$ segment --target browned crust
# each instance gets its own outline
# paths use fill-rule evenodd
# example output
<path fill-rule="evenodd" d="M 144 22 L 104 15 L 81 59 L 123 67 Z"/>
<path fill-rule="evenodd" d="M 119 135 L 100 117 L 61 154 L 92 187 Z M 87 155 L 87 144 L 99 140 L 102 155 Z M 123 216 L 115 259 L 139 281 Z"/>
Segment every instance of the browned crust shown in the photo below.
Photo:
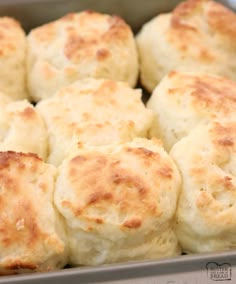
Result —
<path fill-rule="evenodd" d="M 177 29 L 189 29 L 195 31 L 199 28 L 194 26 L 186 23 L 186 20 L 189 20 L 191 24 L 191 17 L 195 14 L 201 15 L 206 22 L 213 31 L 221 33 L 225 36 L 235 40 L 236 36 L 236 16 L 234 12 L 221 4 L 214 1 L 208 0 L 189 0 L 181 3 L 174 9 L 172 14 L 171 21 L 171 27 Z"/>
<path fill-rule="evenodd" d="M 0 152 L 0 205 L 1 209 L 0 220 L 0 246 L 3 251 L 16 251 L 15 255 L 8 257 L 1 261 L 0 273 L 7 274 L 15 273 L 26 270 L 37 270 L 39 266 L 43 263 L 43 259 L 37 259 L 38 256 L 34 257 L 34 253 L 38 255 L 38 248 L 41 247 L 49 236 L 40 223 L 40 219 L 39 214 L 42 214 L 37 209 L 37 198 L 38 192 L 47 194 L 48 185 L 42 181 L 38 182 L 38 177 L 44 169 L 42 166 L 43 162 L 36 154 L 9 151 L 7 152 Z M 54 243 L 56 250 L 60 248 L 55 237 L 49 241 Z"/>
<path fill-rule="evenodd" d="M 173 100 L 184 94 L 188 93 L 186 90 L 189 90 L 189 97 L 190 103 L 195 110 L 199 113 L 206 113 L 207 117 L 211 116 L 212 118 L 224 115 L 225 116 L 229 116 L 234 115 L 235 111 L 236 99 L 236 85 L 233 81 L 223 78 L 216 76 L 202 75 L 182 73 L 175 72 L 171 72 L 168 76 L 169 80 L 173 83 L 173 88 L 168 88 L 167 92 L 169 97 L 173 96 Z"/>
<path fill-rule="evenodd" d="M 202 4 L 207 2 L 207 0 L 189 0 L 187 1 L 182 2 L 178 5 L 177 5 L 175 9 L 173 10 L 171 20 L 171 27 L 177 29 L 189 29 L 196 32 L 197 28 L 198 27 L 194 27 L 185 23 L 183 20 L 188 17 L 196 11 L 198 10 L 198 9 Z"/>
<path fill-rule="evenodd" d="M 214 145 L 218 147 L 222 147 L 226 149 L 229 148 L 233 149 L 234 146 L 235 148 L 236 136 L 236 123 L 227 123 L 227 125 L 221 125 L 221 124 L 216 122 L 215 124 L 214 122 L 214 126 L 210 131 L 210 133 L 212 137 Z"/>
<path fill-rule="evenodd" d="M 24 38 L 25 34 L 24 31 L 18 21 L 12 18 L 8 17 L 2 17 L 0 20 L 0 57 L 4 57 L 8 56 L 17 51 L 17 49 L 19 46 L 19 39 L 20 41 Z"/>
<path fill-rule="evenodd" d="M 236 15 L 232 10 L 228 9 L 220 4 L 212 1 L 210 1 L 210 3 L 208 11 L 208 23 L 211 28 L 216 31 L 223 35 L 225 37 L 230 39 L 230 43 L 235 46 L 236 42 Z"/>
<path fill-rule="evenodd" d="M 75 19 L 76 14 L 73 15 L 71 14 L 65 17 L 66 20 L 73 20 L 77 21 L 78 25 L 82 27 L 89 19 L 94 22 L 94 27 L 90 28 L 90 32 L 86 35 L 82 36 L 75 27 L 69 26 L 66 31 L 67 35 L 66 34 L 67 39 L 65 44 L 64 51 L 65 56 L 71 61 L 76 62 L 82 59 L 82 58 L 94 56 L 99 61 L 103 61 L 108 59 L 111 55 L 111 53 L 107 47 L 111 44 L 126 41 L 130 37 L 132 32 L 130 28 L 124 21 L 124 20 L 117 16 L 107 16 L 91 11 L 85 11 L 79 14 L 79 18 Z M 108 28 L 102 32 L 98 30 L 96 26 L 99 21 L 104 21 L 106 19 Z M 105 46 L 97 49 L 97 48 L 101 42 Z"/>
<path fill-rule="evenodd" d="M 23 161 L 22 163 L 21 160 L 23 158 L 27 158 L 27 157 L 38 160 L 38 161 L 42 161 L 43 160 L 36 155 L 38 154 L 30 153 L 23 153 L 11 151 L 3 151 L 5 152 L 0 152 L 0 170 L 5 169 L 11 166 L 12 161 L 13 162 L 20 168 L 25 168 Z"/>
<path fill-rule="evenodd" d="M 57 29 L 64 29 L 65 35 L 64 54 L 70 61 L 76 62 L 87 57 L 94 56 L 99 61 L 107 60 L 111 55 L 109 48 L 110 44 L 123 44 L 132 37 L 132 30 L 123 19 L 115 15 L 111 16 L 97 13 L 97 12 L 87 10 L 80 13 L 70 13 L 55 21 L 41 26 L 32 30 L 30 34 L 40 43 L 45 44 L 49 44 L 54 40 L 57 35 Z M 100 22 L 106 23 L 107 27 L 108 28 L 103 31 L 98 28 Z M 89 32 L 83 34 L 79 31 L 89 29 Z M 91 26 L 91 22 L 94 22 L 94 27 Z M 90 21 L 90 25 L 86 24 Z M 102 43 L 102 46 L 99 44 Z M 97 46 L 100 46 L 98 49 Z"/>
<path fill-rule="evenodd" d="M 184 55 L 196 46 L 198 46 L 198 58 L 204 61 L 211 62 L 217 59 L 213 53 L 204 41 L 205 36 L 210 40 L 213 35 L 217 34 L 221 36 L 223 41 L 222 46 L 228 48 L 235 47 L 236 39 L 236 17 L 235 13 L 221 4 L 210 0 L 188 0 L 181 3 L 172 11 L 169 29 L 167 35 L 169 42 L 178 47 L 178 50 Z M 194 18 L 198 18 L 204 23 L 203 28 L 196 23 Z"/>
<path fill-rule="evenodd" d="M 68 162 L 66 174 L 66 178 L 69 182 L 71 189 L 77 197 L 79 196 L 82 201 L 78 203 L 73 201 L 66 200 L 62 201 L 62 206 L 71 210 L 76 217 L 93 221 L 98 224 L 103 224 L 105 221 L 102 215 L 96 213 L 96 209 L 104 211 L 107 206 L 114 209 L 118 215 L 126 216 L 120 224 L 121 228 L 136 229 L 140 228 L 143 224 L 145 216 L 160 216 L 162 213 L 158 205 L 159 191 L 160 182 L 170 182 L 174 177 L 174 171 L 171 165 L 158 153 L 142 147 L 127 147 L 123 147 L 118 159 L 117 154 L 109 154 L 107 155 L 94 151 L 78 155 Z M 137 166 L 141 169 L 150 171 L 147 177 L 142 173 L 138 174 L 134 169 L 125 166 L 126 159 L 137 160 Z M 157 176 L 154 181 L 153 176 Z M 94 215 L 89 213 L 94 211 Z"/>

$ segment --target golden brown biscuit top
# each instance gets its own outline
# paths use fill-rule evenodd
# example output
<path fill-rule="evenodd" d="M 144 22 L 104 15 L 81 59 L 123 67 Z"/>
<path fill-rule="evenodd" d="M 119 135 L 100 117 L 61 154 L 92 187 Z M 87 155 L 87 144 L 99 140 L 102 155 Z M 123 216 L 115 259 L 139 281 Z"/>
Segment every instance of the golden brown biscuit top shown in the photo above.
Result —
<path fill-rule="evenodd" d="M 190 169 L 189 174 L 200 187 L 200 192 L 196 200 L 196 205 L 200 213 L 209 223 L 223 222 L 227 227 L 236 222 L 231 217 L 236 198 L 236 173 L 235 169 L 236 147 L 236 122 L 231 122 L 223 124 L 218 122 L 215 122 L 210 125 L 208 129 L 209 141 L 212 145 L 211 150 L 207 151 L 206 152 L 204 157 L 202 149 L 204 147 L 199 147 L 199 152 L 192 156 L 192 162 L 193 166 Z M 207 150 L 210 144 L 205 140 L 205 136 L 201 138 L 206 142 L 205 147 Z M 212 217 L 212 212 L 219 212 L 213 216 Z M 204 159 L 209 160 L 204 163 Z"/>
<path fill-rule="evenodd" d="M 38 241 L 43 241 L 44 235 L 39 227 L 37 223 L 36 217 L 39 213 L 36 209 L 32 201 L 31 192 L 27 192 L 32 190 L 32 183 L 35 177 L 35 173 L 39 171 L 41 161 L 35 154 L 26 154 L 11 152 L 0 152 L 0 194 L 1 214 L 0 231 L 1 229 L 0 240 L 1 246 L 8 247 L 14 244 L 19 244 L 23 241 L 32 250 Z M 37 189 L 43 192 L 47 191 L 47 184 L 44 183 L 39 184 Z M 23 178 L 27 178 L 26 182 L 22 183 Z M 28 181 L 30 185 L 26 185 Z"/>
<path fill-rule="evenodd" d="M 223 49 L 225 48 L 235 50 L 236 36 L 236 14 L 219 3 L 208 0 L 189 0 L 179 4 L 172 12 L 170 26 L 168 32 L 168 37 L 170 42 L 178 47 L 178 50 L 182 53 L 186 55 L 189 53 L 194 54 L 199 58 L 205 61 L 209 61 L 210 62 L 216 59 L 216 55 L 211 48 L 209 42 L 216 42 L 216 48 Z"/>
<path fill-rule="evenodd" d="M 218 3 L 211 1 L 209 2 L 208 15 L 208 23 L 211 28 L 222 35 L 225 39 L 229 39 L 231 44 L 235 47 L 236 42 L 236 15 L 233 11 L 228 9 L 224 6 L 223 6 Z"/>
<path fill-rule="evenodd" d="M 210 130 L 210 133 L 212 137 L 213 142 L 216 147 L 223 147 L 222 150 L 225 151 L 229 148 L 232 148 L 233 151 L 233 148 L 235 153 L 236 151 L 236 123 L 232 122 L 233 123 L 229 123 L 226 125 L 222 125 L 219 123 L 215 123 L 214 128 Z"/>
<path fill-rule="evenodd" d="M 54 43 L 56 38 L 61 38 L 63 47 L 64 48 L 63 52 L 66 57 L 69 60 L 76 63 L 84 59 L 95 55 L 98 61 L 102 61 L 111 55 L 109 48 L 109 44 L 116 45 L 123 44 L 132 37 L 132 32 L 130 27 L 126 24 L 124 20 L 117 16 L 112 16 L 91 11 L 85 11 L 80 13 L 71 13 L 55 21 L 34 29 L 30 33 L 39 44 L 46 46 Z"/>
<path fill-rule="evenodd" d="M 217 33 L 222 33 L 224 36 L 232 38 L 230 39 L 232 40 L 236 38 L 236 16 L 234 12 L 217 2 L 209 0 L 189 0 L 179 4 L 173 11 L 172 15 L 171 24 L 172 28 L 184 28 L 192 30 L 200 28 L 194 25 L 197 19 L 194 17 L 199 17 L 203 19 L 208 26 L 210 28 Z"/>
<path fill-rule="evenodd" d="M 7 152 L 0 152 L 0 205 L 1 209 L 0 220 L 0 233 L 1 265 L 6 269 L 14 270 L 15 269 L 37 269 L 37 264 L 40 264 L 39 259 L 43 263 L 45 256 L 43 252 L 45 248 L 51 245 L 52 251 L 63 252 L 64 248 L 63 244 L 55 234 L 52 228 L 45 228 L 44 222 L 47 215 L 52 217 L 52 205 L 49 205 L 52 198 L 52 186 L 53 176 L 48 179 L 47 176 L 55 174 L 52 167 L 43 163 L 41 159 L 36 154 L 26 154 L 9 151 Z M 14 251 L 14 257 L 11 257 Z"/>
<path fill-rule="evenodd" d="M 113 222 L 118 224 L 123 228 L 136 229 L 142 227 L 146 217 L 153 219 L 159 218 L 164 221 L 166 217 L 172 214 L 179 185 L 179 177 L 175 167 L 171 160 L 158 144 L 152 142 L 141 145 L 130 142 L 123 146 L 117 146 L 117 149 L 108 149 L 103 152 L 102 148 L 95 148 L 91 151 L 83 150 L 73 158 L 63 165 L 64 169 L 64 178 L 69 187 L 66 191 L 70 191 L 74 198 L 66 198 L 61 201 L 62 207 L 67 210 L 71 210 L 76 218 L 80 218 L 100 224 Z"/>
<path fill-rule="evenodd" d="M 16 20 L 12 18 L 8 17 L 1 17 L 0 20 L 0 57 L 2 57 L 11 56 L 12 52 L 14 52 L 18 49 L 20 41 L 24 40 L 25 34 L 19 22 Z"/>
<path fill-rule="evenodd" d="M 168 75 L 168 79 L 171 80 L 171 84 L 168 88 L 167 93 L 170 99 L 180 105 L 183 104 L 188 104 L 196 111 L 200 114 L 204 114 L 208 117 L 212 117 L 212 118 L 220 116 L 223 118 L 222 115 L 227 116 L 235 115 L 236 103 L 236 86 L 235 82 L 222 78 L 215 76 L 199 74 L 189 73 L 184 73 L 172 72 Z"/>
<path fill-rule="evenodd" d="M 209 140 L 208 145 L 212 144 L 211 150 L 206 152 L 206 155 L 205 159 L 209 159 L 211 157 L 211 163 L 216 165 L 220 167 L 224 167 L 236 153 L 236 122 L 229 122 L 221 123 L 215 121 L 209 125 L 207 134 L 204 134 L 203 139 L 207 139 L 207 135 L 209 136 Z M 199 152 L 193 158 L 193 165 L 194 165 L 193 169 L 203 163 L 204 156 L 202 155 L 201 148 L 199 148 Z M 203 168 L 199 167 L 198 171 L 194 171 L 194 176 L 201 176 L 204 180 L 204 171 L 208 171 L 210 169 L 202 167 Z M 208 154 L 211 156 L 207 156 Z M 201 157 L 201 159 L 198 158 Z"/>
<path fill-rule="evenodd" d="M 34 107 L 29 104 L 27 107 L 27 105 L 21 110 L 15 110 L 14 108 L 14 104 L 12 104 L 12 109 L 10 104 L 8 108 L 7 108 L 9 112 L 9 115 L 12 116 L 12 120 L 16 114 L 20 120 L 21 119 L 26 123 L 30 123 L 31 125 L 32 121 L 33 121 L 37 123 L 38 122 L 40 118 L 36 111 L 35 111 Z"/>
<path fill-rule="evenodd" d="M 236 121 L 220 122 L 213 121 L 208 123 L 202 123 L 192 130 L 189 135 L 185 137 L 176 143 L 171 150 L 170 154 L 176 162 L 182 175 L 183 185 L 179 200 L 178 207 L 176 215 L 177 219 L 177 233 L 182 246 L 189 252 L 199 252 L 229 249 L 234 246 L 234 234 L 236 226 L 236 221 L 235 217 L 236 213 Z"/>
<path fill-rule="evenodd" d="M 111 135 L 115 135 L 116 130 L 112 131 L 112 128 L 117 129 L 122 128 L 125 130 L 118 132 L 125 134 L 128 130 L 133 135 L 134 131 L 139 134 L 140 130 L 145 132 L 151 123 L 153 118 L 153 113 L 145 108 L 141 100 L 141 92 L 128 87 L 125 83 L 101 79 L 99 80 L 91 79 L 80 80 L 73 84 L 62 89 L 52 97 L 39 103 L 37 108 L 49 122 L 47 123 L 52 123 L 59 132 L 68 133 L 68 135 L 78 134 L 81 137 L 87 133 L 89 139 L 91 140 L 93 136 L 102 137 L 102 133 L 107 130 Z"/>

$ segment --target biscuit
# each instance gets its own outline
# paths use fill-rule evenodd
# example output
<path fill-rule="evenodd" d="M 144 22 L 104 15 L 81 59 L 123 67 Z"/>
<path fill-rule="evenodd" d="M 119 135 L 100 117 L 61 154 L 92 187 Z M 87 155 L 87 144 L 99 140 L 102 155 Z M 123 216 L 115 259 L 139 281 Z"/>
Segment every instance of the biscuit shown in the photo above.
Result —
<path fill-rule="evenodd" d="M 172 13 L 160 14 L 145 24 L 136 37 L 140 59 L 141 77 L 142 84 L 150 93 L 165 75 L 172 71 L 191 72 L 197 71 L 204 73 L 213 74 L 233 80 L 236 80 L 236 60 L 235 56 L 236 50 L 236 16 L 234 12 L 228 9 L 221 4 L 210 0 L 189 0 L 181 3 L 174 9 Z"/>
<path fill-rule="evenodd" d="M 170 72 L 155 89 L 146 106 L 156 112 L 156 118 L 154 121 L 150 135 L 157 136 L 162 139 L 166 149 L 169 151 L 175 143 L 190 132 L 196 125 L 202 121 L 207 121 L 215 119 L 224 120 L 236 120 L 236 83 L 227 79 L 211 75 L 196 73 Z"/>
<path fill-rule="evenodd" d="M 85 11 L 80 13 L 71 13 L 55 21 L 36 28 L 31 31 L 28 36 L 28 57 L 27 61 L 28 71 L 28 86 L 31 97 L 34 101 L 49 97 L 62 87 L 81 79 L 89 77 L 98 78 L 106 78 L 119 81 L 126 81 L 132 88 L 136 84 L 138 73 L 138 59 L 135 40 L 131 28 L 120 17 L 89 11 Z"/>
<path fill-rule="evenodd" d="M 47 130 L 44 122 L 42 118 L 35 108 L 26 100 L 14 101 L 4 95 L 0 93 L 0 110 L 1 114 L 0 119 L 0 151 L 8 151 L 10 150 L 19 152 L 30 153 L 34 153 L 43 159 L 46 160 L 48 153 L 48 143 Z"/>
<path fill-rule="evenodd" d="M 176 232 L 181 245 L 184 251 L 188 253 L 194 253 L 211 252 L 230 249 L 235 249 L 236 243 L 236 138 L 236 121 L 232 122 L 212 122 L 208 124 L 201 124 L 188 135 L 174 145 L 170 153 L 171 156 L 175 161 L 180 171 L 183 180 L 176 216 Z"/>
<path fill-rule="evenodd" d="M 19 22 L 12 18 L 8 17 L 0 17 L 0 91 L 6 94 L 10 97 L 16 100 L 23 99 L 27 98 L 26 85 L 26 36 L 24 31 Z"/>
<path fill-rule="evenodd" d="M 137 138 L 125 143 L 102 146 L 94 146 L 80 145 L 65 159 L 60 167 L 55 192 L 55 203 L 61 214 L 65 217 L 67 228 L 70 252 L 69 263 L 73 265 L 92 265 L 137 260 L 154 259 L 177 255 L 180 253 L 175 234 L 172 228 L 172 218 L 175 212 L 180 183 L 180 175 L 172 160 L 162 147 L 160 141 L 141 138 Z"/>
<path fill-rule="evenodd" d="M 153 111 L 147 110 L 141 100 L 141 91 L 130 88 L 126 83 L 113 81 L 106 79 L 93 79 L 91 78 L 78 81 L 60 90 L 53 96 L 38 103 L 36 108 L 44 119 L 48 129 L 49 137 L 49 153 L 48 162 L 55 165 L 59 165 L 72 147 L 78 143 L 84 143 L 92 145 L 101 145 L 131 140 L 134 136 L 146 136 L 153 122 Z"/>
<path fill-rule="evenodd" d="M 57 171 L 52 165 L 46 164 L 34 154 L 26 154 L 7 151 L 9 152 L 0 152 L 0 201 L 1 205 L 0 218 L 0 275 L 23 273 L 27 272 L 46 271 L 62 268 L 67 262 L 68 251 L 66 235 L 62 219 L 54 207 L 53 202 L 53 196 Z"/>

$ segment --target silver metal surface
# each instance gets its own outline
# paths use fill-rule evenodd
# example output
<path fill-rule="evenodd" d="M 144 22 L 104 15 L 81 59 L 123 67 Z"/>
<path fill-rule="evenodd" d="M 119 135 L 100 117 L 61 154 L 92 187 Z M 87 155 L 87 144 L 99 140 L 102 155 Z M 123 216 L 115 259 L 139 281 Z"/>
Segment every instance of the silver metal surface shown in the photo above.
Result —
<path fill-rule="evenodd" d="M 141 262 L 102 266 L 98 267 L 69 268 L 54 272 L 9 276 L 4 276 L 0 277 L 0 284 L 6 283 L 10 284 L 28 283 L 37 284 L 41 283 L 48 284 L 59 284 L 66 283 L 71 284 L 78 283 L 82 284 L 87 283 L 100 283 L 125 284 L 132 283 L 139 284 L 143 283 L 148 284 L 236 284 L 236 251 L 210 254 L 189 255 L 149 262 Z M 132 27 L 135 32 L 141 28 L 142 24 L 154 16 L 160 13 L 169 11 L 180 1 L 176 0 L 102 0 L 0 0 L 0 16 L 12 16 L 19 20 L 27 32 L 34 27 L 58 18 L 70 12 L 74 12 L 89 9 L 101 12 L 119 15 L 125 19 Z M 231 5 L 235 5 L 235 1 L 229 0 L 224 4 Z"/>
<path fill-rule="evenodd" d="M 121 15 L 133 28 L 136 32 L 140 28 L 143 23 L 155 15 L 159 13 L 168 11 L 174 7 L 180 1 L 176 0 L 148 0 L 144 1 L 132 0 L 0 0 L 0 16 L 5 15 L 11 15 L 18 19 L 26 30 L 51 20 L 53 20 L 67 13 L 89 9 L 107 13 Z"/>
<path fill-rule="evenodd" d="M 234 10 L 236 10 L 236 0 L 224 0 L 220 1 L 220 2 L 225 5 Z"/>
<path fill-rule="evenodd" d="M 28 283 L 37 284 L 41 283 L 48 284 L 61 284 L 65 283 L 72 284 L 78 283 L 82 284 L 97 283 L 126 284 L 215 284 L 236 284 L 236 256 L 234 252 L 223 252 L 217 254 L 180 256 L 180 257 L 161 260 L 153 262 L 143 262 L 124 264 L 110 265 L 91 268 L 92 267 L 82 268 L 71 268 L 55 272 L 43 273 L 39 273 L 27 275 L 11 276 L 5 276 L 0 279 L 0 284 L 4 283 L 9 284 Z"/>

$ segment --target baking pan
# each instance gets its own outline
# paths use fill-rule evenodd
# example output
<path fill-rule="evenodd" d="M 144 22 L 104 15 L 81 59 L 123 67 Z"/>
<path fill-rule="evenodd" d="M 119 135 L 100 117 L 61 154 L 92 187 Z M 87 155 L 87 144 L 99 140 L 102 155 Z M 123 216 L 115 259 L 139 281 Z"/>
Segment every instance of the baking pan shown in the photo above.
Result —
<path fill-rule="evenodd" d="M 160 13 L 169 11 L 175 7 L 181 0 L 145 0 L 147 1 L 139 0 L 65 0 L 0 0 L 0 16 L 6 16 L 6 15 L 14 17 L 19 20 L 25 29 L 27 31 L 34 27 L 58 18 L 70 12 L 77 11 L 81 11 L 87 9 L 95 10 L 101 12 L 119 15 L 129 23 L 135 32 L 139 30 L 143 23 L 149 20 L 154 16 Z M 220 2 L 232 9 L 236 9 L 236 0 L 220 0 L 217 2 Z"/>
<path fill-rule="evenodd" d="M 2 16 L 7 15 L 12 16 L 20 21 L 25 29 L 27 30 L 44 23 L 58 18 L 69 12 L 85 10 L 89 9 L 101 12 L 119 15 L 125 19 L 132 27 L 136 31 L 140 28 L 143 23 L 158 13 L 171 10 L 179 1 L 177 0 L 148 0 L 144 2 L 140 0 L 66 0 L 0 0 L 0 15 Z"/>
<path fill-rule="evenodd" d="M 0 277 L 0 283 L 16 284 L 17 283 L 28 283 L 37 284 L 41 283 L 48 284 L 61 284 L 65 283 L 69 284 L 101 283 L 124 284 L 203 284 L 232 284 L 236 283 L 236 252 L 220 252 L 222 253 L 191 255 L 180 256 L 176 258 L 172 258 L 149 262 L 141 262 L 124 264 L 97 266 L 93 268 L 89 267 L 79 268 L 70 268 L 52 272 L 44 273 L 39 273 L 24 275 L 6 276 Z"/>
<path fill-rule="evenodd" d="M 226 251 L 222 252 L 207 254 L 185 255 L 173 258 L 168 258 L 155 261 L 148 261 L 90 267 L 67 268 L 56 271 L 44 273 L 38 273 L 0 277 L 0 283 L 42 283 L 46 284 L 75 283 L 131 283 L 140 284 L 142 283 L 151 284 L 231 284 L 236 283 L 236 251 Z M 118 15 L 125 19 L 131 26 L 136 33 L 144 23 L 159 13 L 169 11 L 181 1 L 173 0 L 112 0 L 0 0 L 0 16 L 10 16 L 19 20 L 27 32 L 32 28 L 56 19 L 70 12 L 76 12 L 88 9 L 94 10 L 101 12 Z M 235 1 L 219 1 L 232 8 L 235 8 Z"/>

